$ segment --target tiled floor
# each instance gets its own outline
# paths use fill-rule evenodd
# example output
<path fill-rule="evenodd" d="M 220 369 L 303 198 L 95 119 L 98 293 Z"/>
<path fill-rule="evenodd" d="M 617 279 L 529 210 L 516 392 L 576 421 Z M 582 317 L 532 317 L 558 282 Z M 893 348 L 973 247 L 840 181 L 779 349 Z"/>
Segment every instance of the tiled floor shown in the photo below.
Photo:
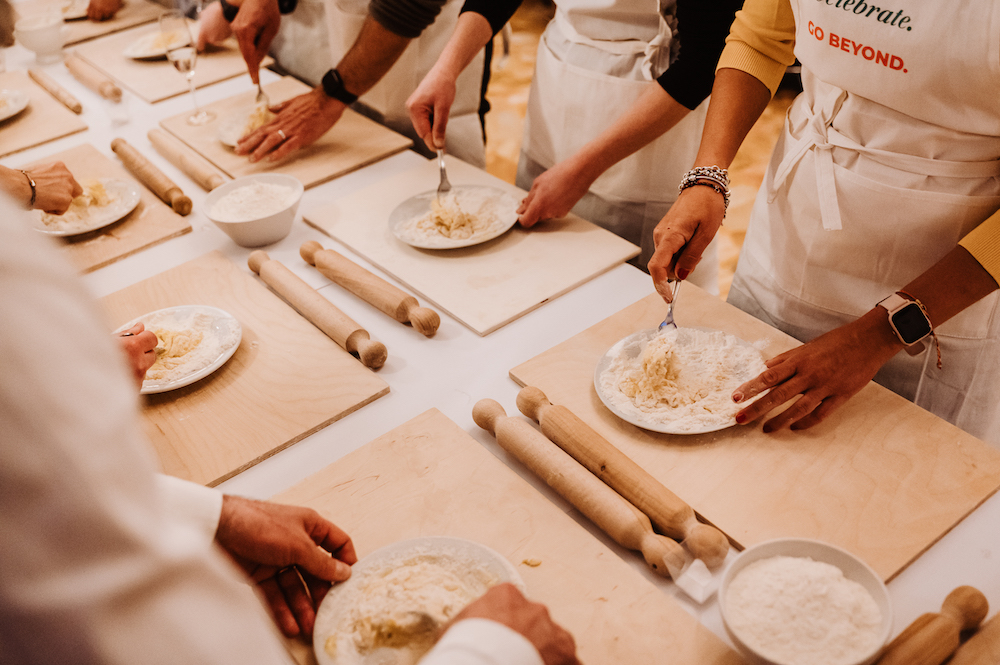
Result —
<path fill-rule="evenodd" d="M 528 94 L 539 37 L 554 9 L 542 0 L 525 0 L 511 21 L 512 33 L 509 58 L 503 59 L 502 43 L 499 35 L 495 42 L 492 79 L 487 94 L 492 109 L 487 115 L 487 171 L 502 179 L 514 183 Z M 723 298 L 727 294 L 746 230 L 752 204 L 763 177 L 772 149 L 780 131 L 785 112 L 795 93 L 780 91 L 748 136 L 730 169 L 732 201 L 720 235 L 720 291 Z"/>

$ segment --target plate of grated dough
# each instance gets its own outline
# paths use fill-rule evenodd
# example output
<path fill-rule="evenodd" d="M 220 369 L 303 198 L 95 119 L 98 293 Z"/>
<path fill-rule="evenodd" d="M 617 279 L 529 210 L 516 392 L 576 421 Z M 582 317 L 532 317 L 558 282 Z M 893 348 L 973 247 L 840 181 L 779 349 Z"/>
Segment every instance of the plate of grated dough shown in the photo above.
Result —
<path fill-rule="evenodd" d="M 413 665 L 434 645 L 440 628 L 465 607 L 495 585 L 508 582 L 525 592 L 524 583 L 509 561 L 491 548 L 469 540 L 447 537 L 424 537 L 393 543 L 366 556 L 352 567 L 352 575 L 348 580 L 331 588 L 318 609 L 314 626 L 313 647 L 319 665 Z"/>
<path fill-rule="evenodd" d="M 222 309 L 204 305 L 185 305 L 172 307 L 154 311 L 135 318 L 117 329 L 116 334 L 126 331 L 137 323 L 143 323 L 145 330 L 153 332 L 158 338 L 155 363 L 147 372 L 140 394 L 153 394 L 165 392 L 187 386 L 208 376 L 224 365 L 237 350 L 242 338 L 242 327 L 237 319 Z"/>
<path fill-rule="evenodd" d="M 80 181 L 84 192 L 73 199 L 67 211 L 60 216 L 40 211 L 33 211 L 35 229 L 48 235 L 66 237 L 98 230 L 119 221 L 131 213 L 138 205 L 141 199 L 141 191 L 137 183 L 116 179 L 92 179 Z"/>
<path fill-rule="evenodd" d="M 393 210 L 389 218 L 389 230 L 399 240 L 414 247 L 425 249 L 448 249 L 468 247 L 489 241 L 506 233 L 517 221 L 518 196 L 495 187 L 480 185 L 460 185 L 438 198 L 436 190 L 421 193 L 406 200 Z"/>
<path fill-rule="evenodd" d="M 595 390 L 605 406 L 621 419 L 643 429 L 668 434 L 700 434 L 722 430 L 736 424 L 734 415 L 750 402 L 734 403 L 730 397 L 736 388 L 757 376 L 766 369 L 760 350 L 752 344 L 722 331 L 690 327 L 645 330 L 632 334 L 613 345 L 597 363 L 594 376 Z"/>

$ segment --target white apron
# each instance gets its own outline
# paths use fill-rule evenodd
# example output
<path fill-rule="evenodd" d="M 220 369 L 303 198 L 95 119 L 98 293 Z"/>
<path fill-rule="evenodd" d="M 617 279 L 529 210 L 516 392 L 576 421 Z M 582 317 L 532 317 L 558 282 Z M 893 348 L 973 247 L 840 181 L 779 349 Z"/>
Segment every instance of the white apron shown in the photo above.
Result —
<path fill-rule="evenodd" d="M 677 46 L 673 39 L 675 3 L 652 0 L 567 0 L 558 2 L 555 17 L 541 37 L 530 91 L 517 184 L 526 190 L 540 173 L 571 156 L 613 124 L 667 67 Z M 602 174 L 572 212 L 637 244 L 644 250 L 638 261 L 643 268 L 653 252 L 652 231 L 676 199 L 678 183 L 694 162 L 708 105 L 707 100 L 666 134 Z M 690 280 L 718 295 L 718 260 L 714 241 Z"/>
<path fill-rule="evenodd" d="M 433 23 L 425 29 L 418 39 L 414 39 L 386 75 L 370 90 L 358 99 L 378 121 L 414 139 L 418 147 L 423 147 L 423 141 L 416 136 L 405 105 L 406 101 L 432 67 L 454 31 L 463 2 L 459 0 L 449 0 Z M 478 112 L 480 103 L 484 56 L 482 50 L 456 80 L 456 97 L 450 113 L 446 139 L 446 151 L 480 168 L 485 167 L 485 150 Z M 354 42 L 368 14 L 369 0 L 327 0 L 326 5 L 326 17 L 332 61 L 338 63 Z"/>
<path fill-rule="evenodd" d="M 796 22 L 796 54 L 802 64 L 804 92 L 793 103 L 754 208 L 729 299 L 734 304 L 805 342 L 856 318 L 930 267 L 956 246 L 958 241 L 1000 207 L 1000 4 L 986 0 L 934 3 L 900 0 L 892 13 L 872 11 L 870 17 L 823 3 L 792 1 Z M 875 377 L 878 382 L 980 438 L 1000 445 L 1000 321 L 996 292 L 938 328 L 944 368 L 938 371 L 933 347 L 915 358 L 901 352 Z"/>

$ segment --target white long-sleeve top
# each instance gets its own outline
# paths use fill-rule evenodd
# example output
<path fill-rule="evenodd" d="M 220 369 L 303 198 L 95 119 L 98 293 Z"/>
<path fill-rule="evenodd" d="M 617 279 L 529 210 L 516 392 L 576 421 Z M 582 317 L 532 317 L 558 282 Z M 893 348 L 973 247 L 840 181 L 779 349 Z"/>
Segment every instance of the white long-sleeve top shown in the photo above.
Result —
<path fill-rule="evenodd" d="M 154 459 L 139 425 L 137 395 L 121 352 L 114 346 L 98 307 L 50 243 L 29 228 L 28 220 L 6 200 L 0 200 L 0 663 L 72 665 L 78 663 L 212 665 L 291 662 L 269 617 L 234 567 L 212 545 L 222 501 L 220 492 L 163 476 L 157 478 Z M 497 623 L 476 620 L 458 623 L 425 661 L 426 665 L 540 665 L 539 655 L 523 636 Z"/>

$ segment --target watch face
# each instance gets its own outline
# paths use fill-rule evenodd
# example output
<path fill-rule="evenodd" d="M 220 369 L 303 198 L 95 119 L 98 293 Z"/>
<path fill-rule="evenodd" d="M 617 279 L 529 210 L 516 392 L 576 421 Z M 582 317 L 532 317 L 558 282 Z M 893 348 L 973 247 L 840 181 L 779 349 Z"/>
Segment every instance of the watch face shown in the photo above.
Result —
<path fill-rule="evenodd" d="M 912 344 L 920 340 L 931 332 L 931 327 L 924 313 L 916 303 L 910 303 L 895 313 L 892 317 L 893 324 L 905 344 Z"/>

